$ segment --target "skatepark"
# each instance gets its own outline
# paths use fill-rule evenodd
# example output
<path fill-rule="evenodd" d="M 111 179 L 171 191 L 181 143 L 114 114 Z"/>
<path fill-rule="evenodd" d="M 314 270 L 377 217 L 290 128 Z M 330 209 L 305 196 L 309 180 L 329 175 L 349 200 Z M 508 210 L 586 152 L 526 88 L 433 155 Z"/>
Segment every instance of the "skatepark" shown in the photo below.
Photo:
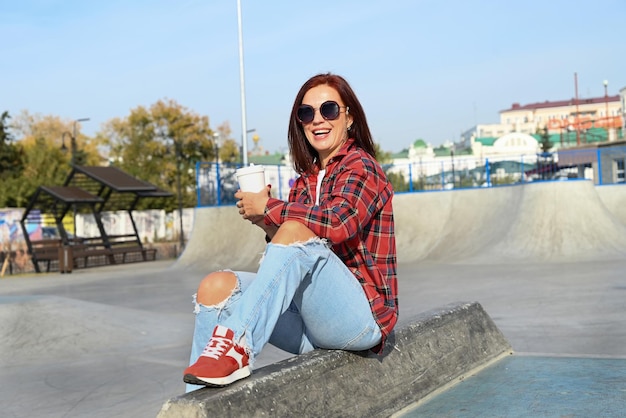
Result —
<path fill-rule="evenodd" d="M 399 267 L 400 319 L 397 329 L 404 332 L 415 318 L 428 324 L 424 314 L 458 302 L 477 302 L 502 334 L 514 354 L 485 365 L 485 371 L 465 375 L 460 383 L 433 392 L 420 406 L 423 416 L 587 416 L 584 411 L 607 416 L 626 407 L 626 202 L 626 186 L 595 186 L 589 181 L 563 181 L 492 188 L 395 195 L 394 206 Z M 203 274 L 222 267 L 254 271 L 263 250 L 263 232 L 241 220 L 234 207 L 197 208 L 193 230 L 184 253 L 176 260 L 114 266 L 78 271 L 68 275 L 48 274 L 0 279 L 0 403 L 5 417 L 109 417 L 114 416 L 155 417 L 167 401 L 183 395 L 182 371 L 187 364 L 193 327 L 192 296 Z M 547 386 L 535 385 L 539 381 L 548 382 L 567 367 L 569 378 L 582 370 L 595 386 L 579 398 L 544 396 L 551 393 L 577 393 L 565 378 Z M 257 369 L 270 368 L 292 357 L 268 345 L 256 363 Z M 547 371 L 515 385 L 494 368 Z M 309 397 L 316 403 L 316 391 L 329 384 L 313 377 L 309 381 Z M 498 382 L 485 404 L 478 394 L 491 383 Z M 190 402 L 200 402 L 211 394 L 199 393 Z M 473 395 L 473 410 L 462 402 Z M 565 399 L 579 414 L 564 408 Z M 466 309 L 451 310 L 461 317 Z M 495 375 L 480 382 L 487 372 Z M 295 414 L 306 417 L 306 409 Z"/>

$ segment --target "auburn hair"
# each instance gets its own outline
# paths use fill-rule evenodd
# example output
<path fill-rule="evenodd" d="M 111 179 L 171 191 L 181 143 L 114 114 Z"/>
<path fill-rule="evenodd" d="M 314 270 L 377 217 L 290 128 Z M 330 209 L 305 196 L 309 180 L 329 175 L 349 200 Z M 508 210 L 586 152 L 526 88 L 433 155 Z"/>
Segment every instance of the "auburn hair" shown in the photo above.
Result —
<path fill-rule="evenodd" d="M 306 137 L 302 124 L 297 118 L 297 112 L 305 94 L 312 88 L 322 85 L 327 85 L 336 90 L 345 106 L 349 107 L 349 114 L 354 118 L 348 136 L 354 139 L 354 144 L 368 153 L 374 158 L 376 158 L 374 145 L 363 108 L 349 83 L 341 76 L 330 73 L 322 73 L 312 77 L 303 84 L 295 98 L 290 117 L 288 131 L 288 143 L 291 156 L 296 172 L 301 173 L 312 172 L 318 155 L 317 151 L 311 146 Z"/>

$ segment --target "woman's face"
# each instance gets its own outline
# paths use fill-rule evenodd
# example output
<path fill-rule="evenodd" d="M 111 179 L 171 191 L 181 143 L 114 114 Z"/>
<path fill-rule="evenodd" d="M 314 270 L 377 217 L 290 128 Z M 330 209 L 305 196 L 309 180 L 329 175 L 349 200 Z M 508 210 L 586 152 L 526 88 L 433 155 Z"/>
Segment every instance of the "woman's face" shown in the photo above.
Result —
<path fill-rule="evenodd" d="M 311 146 L 318 152 L 321 168 L 325 168 L 328 161 L 339 149 L 348 137 L 348 126 L 351 126 L 353 120 L 336 90 L 328 85 L 319 85 L 308 90 L 305 94 L 302 101 L 302 105 L 310 105 L 314 110 L 314 117 L 311 122 L 302 124 L 306 137 Z M 340 105 L 339 117 L 333 120 L 328 120 L 323 117 L 320 112 L 320 106 L 327 101 L 333 101 Z"/>

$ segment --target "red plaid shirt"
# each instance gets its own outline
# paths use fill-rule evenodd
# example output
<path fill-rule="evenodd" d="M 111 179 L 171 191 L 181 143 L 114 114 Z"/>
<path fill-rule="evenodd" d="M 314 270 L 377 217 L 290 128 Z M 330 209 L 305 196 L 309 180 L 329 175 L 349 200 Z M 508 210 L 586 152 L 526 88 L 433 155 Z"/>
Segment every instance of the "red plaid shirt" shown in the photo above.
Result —
<path fill-rule="evenodd" d="M 318 173 L 306 173 L 297 178 L 290 192 L 288 202 L 272 198 L 268 202 L 264 222 L 278 226 L 288 220 L 300 221 L 320 237 L 328 240 L 337 256 L 344 262 L 361 284 L 369 301 L 373 315 L 381 330 L 383 343 L 397 322 L 398 308 L 396 266 L 396 252 L 392 204 L 393 190 L 380 165 L 367 153 L 354 145 L 353 140 L 348 140 L 327 164 L 325 177 L 322 182 L 319 207 L 315 205 L 315 193 Z M 382 343 L 373 350 L 378 351 L 382 350 Z"/>

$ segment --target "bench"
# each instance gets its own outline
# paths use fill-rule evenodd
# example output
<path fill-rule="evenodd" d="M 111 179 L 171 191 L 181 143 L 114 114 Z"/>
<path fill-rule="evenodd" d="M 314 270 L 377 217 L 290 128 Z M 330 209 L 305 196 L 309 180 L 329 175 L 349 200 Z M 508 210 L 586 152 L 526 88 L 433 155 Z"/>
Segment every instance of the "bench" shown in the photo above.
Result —
<path fill-rule="evenodd" d="M 142 261 L 154 261 L 156 258 L 156 249 L 149 249 L 143 247 L 135 235 L 129 234 L 131 235 L 119 235 L 109 236 L 110 253 L 115 259 L 116 264 L 122 263 Z"/>
<path fill-rule="evenodd" d="M 120 264 L 143 261 L 152 261 L 156 260 L 156 249 L 149 249 L 142 246 L 135 235 L 116 235 L 108 237 L 108 243 L 107 245 L 101 237 L 83 238 L 80 243 L 73 245 L 64 247 L 59 269 L 63 273 L 69 273 L 75 268 L 84 268 L 116 264 Z"/>
<path fill-rule="evenodd" d="M 40 262 L 46 262 L 46 272 L 50 272 L 52 263 L 59 261 L 60 251 L 63 245 L 61 239 L 48 239 L 46 240 L 31 241 L 32 251 L 31 249 L 31 255 L 33 264 L 37 272 L 40 272 L 39 267 Z"/>

